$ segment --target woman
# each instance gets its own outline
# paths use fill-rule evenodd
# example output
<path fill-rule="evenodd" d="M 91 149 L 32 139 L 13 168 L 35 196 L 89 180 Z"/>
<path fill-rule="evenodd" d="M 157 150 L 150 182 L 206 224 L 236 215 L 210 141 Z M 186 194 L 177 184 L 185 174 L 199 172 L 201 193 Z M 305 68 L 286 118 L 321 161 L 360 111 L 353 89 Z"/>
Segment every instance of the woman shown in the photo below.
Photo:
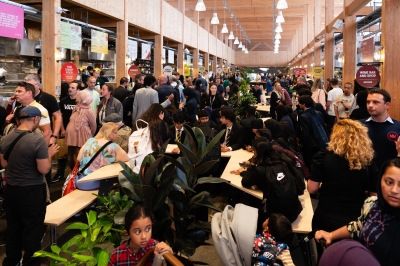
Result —
<path fill-rule="evenodd" d="M 326 102 L 325 93 L 323 89 L 321 79 L 316 79 L 316 80 L 312 87 L 311 86 L 312 98 L 315 103 L 320 103 L 323 107 L 325 110 L 326 106 Z"/>
<path fill-rule="evenodd" d="M 274 89 L 271 94 L 270 103 L 270 113 L 272 118 L 275 119 L 276 119 L 275 108 L 280 104 L 281 100 L 285 101 L 285 97 L 283 93 L 282 92 L 282 88 L 279 82 L 275 82 L 273 86 L 274 86 Z"/>
<path fill-rule="evenodd" d="M 164 109 L 159 103 L 153 103 L 148 109 L 139 119 L 140 119 L 148 123 L 148 125 L 140 121 L 137 122 L 138 126 L 141 128 L 148 126 L 150 130 L 150 136 L 152 148 L 153 151 L 159 151 L 161 147 L 168 138 L 168 129 L 166 123 L 163 121 L 164 117 Z M 135 130 L 137 125 L 134 125 Z"/>
<path fill-rule="evenodd" d="M 121 103 L 119 100 L 112 96 L 114 92 L 114 90 L 113 86 L 108 84 L 104 84 L 102 87 L 101 94 L 103 98 L 102 99 L 97 109 L 98 110 L 97 119 L 97 123 L 99 128 L 104 124 L 103 122 L 104 118 L 113 113 L 116 113 L 122 115 L 123 113 L 123 108 Z"/>
<path fill-rule="evenodd" d="M 217 121 L 220 116 L 219 115 L 219 110 L 224 104 L 224 100 L 222 96 L 222 95 L 217 92 L 217 87 L 216 85 L 212 85 L 209 90 L 209 94 L 203 94 L 203 96 L 200 103 L 200 109 L 203 109 L 207 107 L 211 109 L 212 111 L 211 119 L 215 121 Z"/>
<path fill-rule="evenodd" d="M 269 129 L 270 133 L 271 132 L 273 140 L 272 141 L 273 144 L 277 144 L 281 146 L 286 149 L 289 149 L 289 147 L 286 141 L 286 140 L 283 139 L 283 132 L 284 132 L 281 124 L 275 120 L 273 119 L 269 119 L 264 122 L 265 128 Z"/>
<path fill-rule="evenodd" d="M 184 84 L 184 88 L 194 88 L 192 78 L 189 77 L 185 79 Z"/>
<path fill-rule="evenodd" d="M 196 117 L 197 111 L 197 105 L 196 94 L 195 90 L 194 90 L 190 88 L 185 88 L 183 91 L 184 96 L 186 99 L 186 104 L 185 104 L 187 115 L 191 124 L 195 124 L 197 121 Z M 199 80 L 198 80 L 198 81 L 202 82 Z"/>
<path fill-rule="evenodd" d="M 70 169 L 74 168 L 79 151 L 89 138 L 93 136 L 96 131 L 96 118 L 94 113 L 90 107 L 93 99 L 91 94 L 88 91 L 84 90 L 78 92 L 76 98 L 76 105 L 73 111 L 66 129 L 66 143 L 68 146 L 68 162 Z"/>
<path fill-rule="evenodd" d="M 276 118 L 279 123 L 288 125 L 289 128 L 292 134 L 294 135 L 294 127 L 292 121 L 292 120 L 289 116 L 286 106 L 280 105 L 278 105 L 275 110 L 276 116 Z"/>
<path fill-rule="evenodd" d="M 398 265 L 400 260 L 400 227 L 400 192 L 399 188 L 400 180 L 400 144 L 397 140 L 396 145 L 398 153 L 398 157 L 387 161 L 383 164 L 381 178 L 378 183 L 378 196 L 371 197 L 365 200 L 360 217 L 332 232 L 321 231 L 317 231 L 315 235 L 316 240 L 325 239 L 328 245 L 334 241 L 345 238 L 354 238 L 359 240 L 361 244 L 368 248 L 377 259 L 382 266 Z"/>
<path fill-rule="evenodd" d="M 362 205 L 365 198 L 365 191 L 368 191 L 370 195 L 374 195 L 376 191 L 375 187 L 379 178 L 378 169 L 372 162 L 374 156 L 374 152 L 371 141 L 368 136 L 367 128 L 357 121 L 346 119 L 340 121 L 334 126 L 330 141 L 326 152 L 320 152 L 315 155 L 307 188 L 311 194 L 315 194 L 319 191 L 319 203 L 314 215 L 312 223 L 313 230 L 321 229 L 329 231 L 332 231 L 356 219 L 359 215 L 359 210 Z"/>
<path fill-rule="evenodd" d="M 110 141 L 115 141 L 118 135 L 118 125 L 112 122 L 104 124 L 100 129 L 97 135 L 93 138 L 89 138 L 85 144 L 82 147 L 79 152 L 77 159 L 80 163 L 79 170 L 83 169 L 85 166 L 92 158 L 100 148 Z M 112 143 L 107 145 L 104 149 L 85 170 L 83 174 L 87 175 L 95 171 L 104 166 L 111 164 L 115 162 L 121 161 L 125 162 L 129 160 L 127 153 L 116 143 Z"/>
<path fill-rule="evenodd" d="M 368 118 L 371 116 L 368 111 L 367 109 L 366 100 L 367 102 L 368 92 L 366 91 L 361 91 L 357 94 L 356 99 L 356 103 L 358 107 L 358 108 L 353 110 L 350 115 L 350 119 L 357 120 Z"/>

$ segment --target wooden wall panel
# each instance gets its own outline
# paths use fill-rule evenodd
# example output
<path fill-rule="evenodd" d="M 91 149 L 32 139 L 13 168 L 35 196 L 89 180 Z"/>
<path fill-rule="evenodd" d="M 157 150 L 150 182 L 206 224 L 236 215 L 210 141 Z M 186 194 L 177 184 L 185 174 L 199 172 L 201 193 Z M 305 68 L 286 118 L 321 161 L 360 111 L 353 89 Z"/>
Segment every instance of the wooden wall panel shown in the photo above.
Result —
<path fill-rule="evenodd" d="M 85 8 L 95 11 L 102 14 L 106 16 L 116 18 L 114 19 L 124 20 L 124 0 L 111 0 L 113 1 L 105 0 L 99 0 L 95 1 L 91 0 L 68 0 L 68 2 L 74 3 Z M 137 2 L 132 0 L 127 2 L 131 2 L 132 6 L 133 8 L 133 4 L 132 2 Z M 148 2 L 152 2 L 155 0 L 148 0 Z M 135 3 L 134 5 L 136 8 L 138 3 Z M 136 12 L 132 12 L 130 13 L 135 13 L 136 16 Z M 136 10 L 134 9 L 129 9 L 132 10 Z M 142 6 L 142 4 L 139 5 Z"/>
<path fill-rule="evenodd" d="M 224 44 L 223 47 L 223 59 L 225 59 L 229 61 L 228 54 L 228 50 L 231 49 L 228 45 Z"/>
<path fill-rule="evenodd" d="M 189 18 L 185 16 L 184 19 L 184 33 L 183 40 L 184 38 L 184 43 L 192 47 L 196 48 L 197 46 L 197 24 L 194 22 Z"/>
<path fill-rule="evenodd" d="M 224 45 L 222 41 L 218 40 L 217 41 L 217 57 L 222 58 L 223 56 L 223 45 Z"/>
<path fill-rule="evenodd" d="M 251 51 L 247 54 L 241 51 L 236 51 L 235 54 L 235 66 L 286 66 L 288 61 L 287 56 L 287 52 L 280 52 L 276 54 L 272 51 L 266 51 L 268 52 L 260 51 Z"/>
<path fill-rule="evenodd" d="M 212 55 L 216 55 L 217 53 L 217 39 L 214 35 L 210 34 L 209 35 L 208 39 L 209 41 L 209 52 L 210 56 Z"/>
<path fill-rule="evenodd" d="M 160 0 L 137 1 L 129 0 L 127 7 L 129 11 L 128 14 L 128 22 L 136 26 L 140 27 L 156 34 L 160 34 L 160 28 L 161 16 L 160 18 L 161 10 L 161 4 Z M 112 3 L 115 1 L 108 1 Z"/>
<path fill-rule="evenodd" d="M 208 53 L 209 51 L 209 42 L 208 37 L 209 39 L 209 34 L 206 30 L 199 26 L 198 29 L 198 45 L 199 50 L 203 51 Z"/>
<path fill-rule="evenodd" d="M 176 41 L 181 43 L 183 40 L 183 36 L 182 32 L 184 28 L 176 25 L 181 25 L 183 21 L 183 14 L 176 9 L 165 1 L 163 1 L 163 16 L 162 21 L 163 31 L 163 35 Z"/>

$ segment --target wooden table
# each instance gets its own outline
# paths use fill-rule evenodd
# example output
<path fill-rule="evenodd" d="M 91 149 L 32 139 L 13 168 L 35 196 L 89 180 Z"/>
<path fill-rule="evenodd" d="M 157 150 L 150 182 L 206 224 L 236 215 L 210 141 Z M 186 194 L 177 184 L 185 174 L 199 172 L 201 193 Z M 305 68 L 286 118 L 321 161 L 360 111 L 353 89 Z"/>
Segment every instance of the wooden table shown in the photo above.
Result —
<path fill-rule="evenodd" d="M 79 180 L 78 179 L 78 183 L 91 182 L 89 181 L 103 180 L 105 179 L 118 177 L 119 172 L 123 169 L 119 163 L 115 163 L 102 167 L 99 169 Z M 128 164 L 129 166 L 129 162 L 125 162 Z"/>
<path fill-rule="evenodd" d="M 266 112 L 270 112 L 270 105 L 266 105 L 258 104 L 256 109 L 257 111 Z"/>

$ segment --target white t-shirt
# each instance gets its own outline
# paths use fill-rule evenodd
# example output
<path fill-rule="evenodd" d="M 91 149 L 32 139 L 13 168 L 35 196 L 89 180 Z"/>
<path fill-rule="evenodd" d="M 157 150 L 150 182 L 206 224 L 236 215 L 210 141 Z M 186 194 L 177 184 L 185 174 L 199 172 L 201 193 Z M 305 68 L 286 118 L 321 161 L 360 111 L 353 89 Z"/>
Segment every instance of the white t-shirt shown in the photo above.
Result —
<path fill-rule="evenodd" d="M 343 93 L 342 89 L 340 88 L 334 88 L 328 92 L 328 96 L 327 101 L 329 102 L 330 100 L 331 104 L 329 110 L 327 110 L 328 115 L 333 116 L 335 116 L 334 107 L 333 103 L 337 96 Z"/>
<path fill-rule="evenodd" d="M 346 96 L 343 94 L 339 94 L 335 99 L 333 104 L 337 106 L 338 107 L 339 117 L 342 118 L 347 118 L 348 116 L 349 115 L 345 112 L 345 108 L 341 102 L 337 103 L 335 102 L 338 100 L 342 101 L 347 104 L 345 105 L 349 105 L 351 106 L 354 100 L 354 95 L 352 94 L 348 95 L 350 96 Z M 349 113 L 349 110 L 348 111 Z"/>

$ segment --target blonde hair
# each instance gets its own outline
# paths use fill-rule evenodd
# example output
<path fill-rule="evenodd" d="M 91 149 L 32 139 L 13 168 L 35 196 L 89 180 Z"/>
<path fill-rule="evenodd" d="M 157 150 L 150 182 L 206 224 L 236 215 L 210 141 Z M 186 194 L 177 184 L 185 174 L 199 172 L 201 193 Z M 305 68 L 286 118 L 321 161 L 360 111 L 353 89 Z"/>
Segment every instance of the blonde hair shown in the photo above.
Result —
<path fill-rule="evenodd" d="M 363 126 L 360 122 L 348 119 L 344 119 L 339 121 L 333 128 L 331 140 L 328 144 L 327 149 L 344 158 L 349 162 L 349 170 L 359 170 L 371 164 L 374 154 L 372 143 L 368 135 L 368 131 L 367 127 Z"/>
<path fill-rule="evenodd" d="M 314 82 L 312 88 L 311 86 L 311 91 L 313 92 L 317 90 L 317 89 L 321 89 L 322 91 L 323 87 L 322 89 L 322 84 L 321 79 L 317 78 L 319 79 L 314 80 L 316 81 Z"/>
<path fill-rule="evenodd" d="M 98 139 L 104 138 L 110 140 L 110 137 L 113 132 L 113 131 L 117 131 L 119 126 L 116 124 L 112 122 L 107 122 L 109 123 L 106 123 L 102 126 L 97 134 L 97 135 L 93 138 Z"/>

